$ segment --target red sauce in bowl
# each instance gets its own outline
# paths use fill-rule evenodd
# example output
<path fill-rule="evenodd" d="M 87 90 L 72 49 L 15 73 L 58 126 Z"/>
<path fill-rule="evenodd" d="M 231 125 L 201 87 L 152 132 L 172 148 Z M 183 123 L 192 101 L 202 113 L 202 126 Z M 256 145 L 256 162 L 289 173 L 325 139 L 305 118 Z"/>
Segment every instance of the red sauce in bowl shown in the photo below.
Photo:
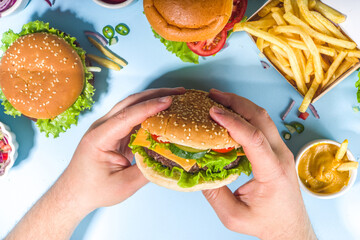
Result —
<path fill-rule="evenodd" d="M 102 0 L 103 2 L 111 4 L 117 4 L 122 3 L 128 1 L 126 0 Z"/>

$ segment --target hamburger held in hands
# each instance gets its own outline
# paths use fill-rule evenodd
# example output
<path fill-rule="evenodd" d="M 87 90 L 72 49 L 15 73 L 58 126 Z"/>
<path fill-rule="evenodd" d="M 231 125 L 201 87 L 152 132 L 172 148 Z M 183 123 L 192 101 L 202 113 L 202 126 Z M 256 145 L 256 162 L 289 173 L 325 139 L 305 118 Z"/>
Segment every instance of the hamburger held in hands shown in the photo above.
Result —
<path fill-rule="evenodd" d="M 178 191 L 197 191 L 207 189 L 217 188 L 228 184 L 235 180 L 242 172 L 250 176 L 251 170 L 251 166 L 244 153 L 240 145 L 232 139 L 227 130 L 211 119 L 209 112 L 212 106 L 215 106 L 232 111 L 210 99 L 208 93 L 195 90 L 187 90 L 184 95 L 177 95 L 173 96 L 172 104 L 169 108 L 146 120 L 136 134 L 133 134 L 129 145 L 135 155 L 137 165 L 147 179 L 161 186 Z"/>
<path fill-rule="evenodd" d="M 56 29 L 49 27 L 49 24 L 39 21 L 35 21 L 24 25 L 21 32 L 17 34 L 10 30 L 3 34 L 2 42 L 3 44 L 1 48 L 4 53 L 0 62 L 0 98 L 6 114 L 16 117 L 17 116 L 24 115 L 36 121 L 36 124 L 41 132 L 45 132 L 46 136 L 52 135 L 57 138 L 61 132 L 65 132 L 73 124 L 77 124 L 78 116 L 83 110 L 91 108 L 93 101 L 94 87 L 88 82 L 94 77 L 87 69 L 85 63 L 85 51 L 76 45 L 75 41 L 76 39 Z"/>
<path fill-rule="evenodd" d="M 153 30 L 155 37 L 159 39 L 165 45 L 167 50 L 173 53 L 183 61 L 188 62 L 198 63 L 199 55 L 204 57 L 214 55 L 220 51 L 225 46 L 226 40 L 230 35 L 235 24 L 242 21 L 247 7 L 247 0 L 189 0 L 185 1 L 179 0 L 143 0 L 144 12 Z"/>

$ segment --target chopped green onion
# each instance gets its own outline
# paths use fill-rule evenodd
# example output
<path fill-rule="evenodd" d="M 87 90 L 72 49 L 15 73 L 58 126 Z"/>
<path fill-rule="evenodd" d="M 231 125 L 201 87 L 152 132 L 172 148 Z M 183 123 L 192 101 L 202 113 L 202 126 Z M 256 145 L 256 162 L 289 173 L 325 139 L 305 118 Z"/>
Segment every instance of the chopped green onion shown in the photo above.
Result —
<path fill-rule="evenodd" d="M 352 108 L 355 113 L 359 112 L 360 111 L 360 107 L 359 106 L 355 106 Z"/>
<path fill-rule="evenodd" d="M 291 134 L 292 134 L 296 132 L 297 132 L 296 127 L 295 127 L 292 125 L 288 124 L 284 124 L 287 129 L 288 129 Z"/>
<path fill-rule="evenodd" d="M 288 132 L 284 132 L 283 134 L 283 138 L 286 140 L 290 140 L 291 138 L 291 134 Z"/>
<path fill-rule="evenodd" d="M 104 27 L 103 30 L 103 35 L 108 39 L 112 39 L 114 36 L 115 32 L 113 27 L 109 25 L 108 25 Z"/>

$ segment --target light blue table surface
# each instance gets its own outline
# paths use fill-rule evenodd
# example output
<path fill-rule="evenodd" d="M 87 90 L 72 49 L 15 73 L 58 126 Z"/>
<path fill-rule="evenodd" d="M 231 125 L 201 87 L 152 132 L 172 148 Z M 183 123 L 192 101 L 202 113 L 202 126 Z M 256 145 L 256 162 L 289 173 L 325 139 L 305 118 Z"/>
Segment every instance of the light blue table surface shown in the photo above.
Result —
<path fill-rule="evenodd" d="M 51 26 L 58 28 L 76 37 L 86 51 L 95 54 L 99 52 L 87 42 L 83 30 L 99 31 L 107 24 L 115 25 L 122 22 L 130 25 L 131 31 L 127 37 L 119 37 L 119 43 L 110 48 L 128 61 L 129 65 L 119 72 L 105 70 L 96 76 L 96 103 L 92 109 L 81 115 L 79 123 L 57 139 L 47 138 L 41 134 L 31 121 L 23 117 L 14 119 L 5 115 L 0 107 L 0 120 L 9 125 L 17 137 L 20 146 L 18 159 L 7 177 L 0 180 L 0 238 L 6 235 L 27 211 L 54 182 L 67 166 L 79 141 L 91 123 L 106 113 L 116 103 L 130 94 L 149 88 L 175 86 L 207 90 L 214 88 L 235 93 L 250 99 L 267 110 L 281 133 L 284 129 L 280 116 L 293 98 L 298 108 L 302 100 L 300 96 L 273 67 L 267 70 L 261 67 L 259 52 L 246 33 L 235 33 L 229 40 L 230 46 L 215 56 L 202 61 L 197 65 L 183 63 L 173 55 L 166 51 L 165 47 L 154 37 L 142 10 L 142 1 L 138 1 L 123 9 L 115 10 L 108 10 L 97 5 L 90 0 L 58 0 L 53 8 L 49 8 L 45 1 L 33 0 L 24 11 L 16 15 L 0 19 L 0 34 L 10 28 L 19 32 L 23 23 L 38 19 L 50 22 Z M 223 226 L 200 192 L 192 193 L 184 193 L 167 190 L 150 183 L 124 202 L 115 206 L 96 210 L 83 220 L 74 233 L 72 239 L 171 239 L 175 240 L 190 239 L 255 239 L 255 238 L 231 232 Z M 353 112 L 352 107 L 356 105 L 356 91 L 354 84 L 358 76 L 354 73 L 322 98 L 315 105 L 322 119 L 318 120 L 311 115 L 305 123 L 305 132 L 300 135 L 295 135 L 287 144 L 295 155 L 303 145 L 314 139 L 325 138 L 341 141 L 348 137 L 350 149 L 357 158 L 360 154 L 360 115 Z M 303 193 L 305 203 L 316 232 L 320 239 L 360 239 L 360 185 L 358 180 L 353 188 L 345 196 L 332 200 L 320 200 Z M 265 2 L 249 0 L 248 17 Z M 243 175 L 229 187 L 234 190 L 251 178 Z M 294 109 L 286 120 L 290 121 L 298 120 Z"/>

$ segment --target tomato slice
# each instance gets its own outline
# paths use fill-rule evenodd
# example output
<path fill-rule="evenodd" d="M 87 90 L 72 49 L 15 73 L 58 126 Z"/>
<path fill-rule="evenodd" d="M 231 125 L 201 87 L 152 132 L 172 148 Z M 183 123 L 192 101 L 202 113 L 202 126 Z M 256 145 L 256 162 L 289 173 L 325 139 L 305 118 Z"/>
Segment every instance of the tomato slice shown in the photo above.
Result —
<path fill-rule="evenodd" d="M 248 0 L 234 0 L 233 3 L 233 9 L 232 14 L 229 20 L 229 21 L 225 26 L 224 30 L 228 31 L 232 29 L 236 23 L 240 22 L 243 18 L 245 14 L 247 8 Z"/>
<path fill-rule="evenodd" d="M 169 143 L 171 142 L 162 141 L 158 139 L 160 136 L 153 134 L 151 134 L 152 139 L 156 141 L 156 142 L 163 143 Z"/>
<path fill-rule="evenodd" d="M 227 31 L 223 30 L 212 39 L 209 39 L 204 41 L 194 42 L 188 42 L 187 45 L 193 52 L 200 56 L 204 56 L 204 57 L 213 55 L 220 51 L 222 49 L 225 44 L 227 37 Z"/>
<path fill-rule="evenodd" d="M 233 150 L 235 148 L 233 147 L 229 147 L 231 148 L 219 149 L 211 149 L 214 151 L 220 153 L 227 153 Z"/>

